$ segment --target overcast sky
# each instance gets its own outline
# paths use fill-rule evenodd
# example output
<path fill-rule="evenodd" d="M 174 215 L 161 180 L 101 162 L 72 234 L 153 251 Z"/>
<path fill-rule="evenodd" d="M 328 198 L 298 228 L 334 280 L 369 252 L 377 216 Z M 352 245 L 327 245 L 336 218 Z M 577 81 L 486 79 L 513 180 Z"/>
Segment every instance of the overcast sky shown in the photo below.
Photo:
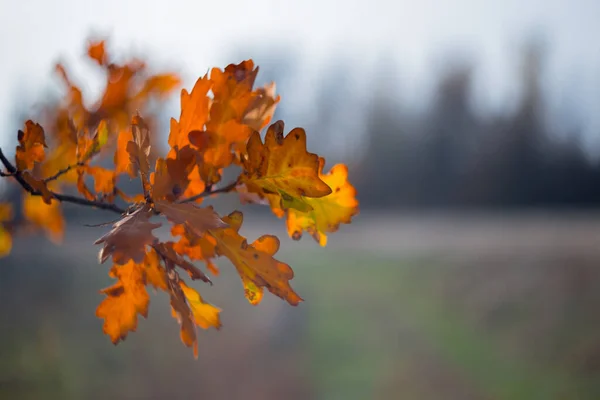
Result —
<path fill-rule="evenodd" d="M 288 45 L 302 57 L 304 73 L 298 88 L 302 95 L 309 96 L 317 82 L 318 72 L 331 56 L 331 51 L 345 50 L 345 55 L 354 65 L 358 81 L 369 73 L 384 51 L 400 64 L 399 78 L 405 98 L 418 102 L 431 84 L 431 74 L 444 60 L 445 51 L 458 50 L 477 62 L 476 99 L 481 109 L 502 107 L 514 100 L 515 88 L 510 86 L 510 77 L 515 68 L 518 47 L 528 35 L 542 35 L 548 44 L 548 69 L 545 77 L 556 112 L 574 115 L 583 122 L 590 141 L 600 144 L 600 86 L 600 1 L 513 0 L 495 1 L 469 0 L 396 0 L 342 1 L 324 0 L 278 1 L 273 0 L 185 1 L 171 0 L 167 2 L 110 0 L 91 2 L 71 0 L 0 0 L 0 124 L 9 125 L 15 91 L 22 85 L 33 95 L 48 87 L 54 64 L 61 56 L 77 72 L 76 63 L 83 53 L 85 39 L 95 32 L 109 36 L 118 49 L 148 50 L 163 65 L 182 69 L 189 87 L 192 78 L 203 74 L 210 67 L 240 60 L 225 60 L 233 48 L 259 42 L 265 47 Z"/>

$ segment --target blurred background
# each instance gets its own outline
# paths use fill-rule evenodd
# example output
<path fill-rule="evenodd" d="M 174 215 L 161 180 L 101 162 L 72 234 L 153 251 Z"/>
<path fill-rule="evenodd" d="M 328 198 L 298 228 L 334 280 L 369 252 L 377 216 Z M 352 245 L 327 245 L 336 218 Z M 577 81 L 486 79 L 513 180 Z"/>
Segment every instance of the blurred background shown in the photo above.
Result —
<path fill-rule="evenodd" d="M 68 65 L 86 94 L 99 96 L 103 85 L 89 61 L 82 62 L 88 37 L 105 37 L 116 56 L 142 55 L 155 69 L 177 71 L 186 89 L 211 68 L 252 58 L 260 67 L 257 85 L 275 81 L 282 98 L 275 115 L 289 129 L 300 125 L 307 130 L 309 149 L 327 158 L 326 170 L 336 162 L 347 162 L 360 202 L 360 215 L 333 235 L 324 249 L 307 236 L 297 243 L 287 237 L 284 222 L 260 207 L 242 207 L 246 217 L 242 233 L 250 240 L 269 232 L 283 238 L 279 258 L 293 266 L 296 276 L 291 284 L 306 301 L 294 309 L 269 293 L 257 308 L 248 304 L 234 269 L 224 261 L 214 286 L 201 288 L 205 299 L 222 308 L 223 330 L 199 332 L 199 361 L 182 345 L 164 294 L 151 295 L 150 316 L 122 343 L 113 347 L 93 311 L 103 297 L 98 290 L 110 284 L 107 265 L 98 265 L 94 240 L 108 229 L 83 226 L 113 219 L 113 215 L 66 205 L 64 211 L 69 223 L 62 247 L 37 234 L 16 239 L 12 255 L 0 260 L 0 399 L 184 399 L 600 399 L 600 61 L 600 1 L 527 1 L 328 1 L 130 2 L 0 1 L 0 145 L 12 158 L 17 132 L 40 104 L 65 93 L 53 69 L 58 60 Z M 179 97 L 176 93 L 162 104 L 156 116 L 166 144 L 170 116 L 179 118 Z M 0 182 L 0 199 L 21 202 L 16 186 Z M 215 204 L 219 212 L 231 211 L 235 197 Z"/>

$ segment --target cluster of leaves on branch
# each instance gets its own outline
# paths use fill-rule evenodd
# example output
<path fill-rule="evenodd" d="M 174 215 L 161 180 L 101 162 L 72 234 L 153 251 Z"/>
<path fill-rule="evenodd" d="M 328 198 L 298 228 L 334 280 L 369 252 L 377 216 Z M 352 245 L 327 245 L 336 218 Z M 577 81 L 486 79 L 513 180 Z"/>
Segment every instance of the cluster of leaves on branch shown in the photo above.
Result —
<path fill-rule="evenodd" d="M 324 174 L 325 159 L 307 151 L 305 130 L 296 127 L 286 134 L 283 121 L 270 122 L 279 99 L 274 84 L 254 89 L 258 69 L 251 60 L 229 65 L 223 70 L 215 68 L 198 80 L 190 91 L 181 90 L 181 112 L 178 120 L 171 119 L 167 155 L 152 162 L 153 136 L 152 122 L 140 116 L 152 96 L 165 96 L 178 85 L 179 79 L 173 74 L 145 76 L 143 63 L 134 60 L 123 65 L 113 64 L 101 41 L 89 44 L 88 55 L 107 73 L 107 84 L 102 98 L 92 106 L 87 106 L 80 89 L 69 78 L 64 67 L 59 65 L 58 69 L 68 89 L 65 101 L 49 113 L 48 130 L 30 119 L 19 133 L 14 165 L 0 150 L 1 174 L 14 180 L 24 188 L 23 211 L 25 219 L 47 232 L 51 239 L 59 242 L 64 229 L 60 202 L 70 202 L 109 210 L 122 214 L 111 230 L 94 242 L 100 246 L 99 261 L 113 263 L 109 273 L 116 283 L 102 291 L 106 296 L 96 310 L 96 315 L 104 320 L 103 330 L 115 344 L 136 329 L 138 315 L 147 317 L 149 304 L 148 284 L 168 294 L 173 316 L 179 321 L 182 341 L 197 353 L 196 327 L 220 329 L 220 309 L 209 303 L 182 278 L 212 283 L 208 274 L 215 276 L 220 272 L 213 261 L 219 256 L 229 259 L 240 275 L 247 300 L 254 305 L 260 303 L 265 289 L 295 306 L 303 299 L 289 286 L 294 274 L 290 266 L 274 258 L 280 243 L 275 235 L 263 235 L 250 244 L 240 233 L 244 217 L 238 210 L 221 217 L 209 206 L 200 206 L 206 197 L 228 192 L 237 192 L 241 203 L 267 204 L 277 217 L 286 219 L 288 234 L 297 241 L 306 231 L 322 246 L 326 245 L 328 235 L 359 212 L 356 191 L 347 179 L 347 167 L 339 163 Z M 0 206 L 0 254 L 7 255 L 11 247 L 12 211 L 10 205 Z M 118 188 L 117 181 L 121 174 L 140 181 L 140 192 L 131 196 Z M 164 223 L 162 217 L 171 224 L 172 241 L 160 241 L 153 231 Z M 236 180 L 223 185 L 220 180 L 224 170 L 232 165 L 242 170 Z M 113 157 L 113 169 L 96 165 L 106 155 Z M 194 261 L 204 262 L 207 272 L 201 270 Z M 66 194 L 71 187 L 78 195 Z M 91 176 L 94 185 L 85 184 Z M 259 133 L 265 128 L 264 141 Z"/>

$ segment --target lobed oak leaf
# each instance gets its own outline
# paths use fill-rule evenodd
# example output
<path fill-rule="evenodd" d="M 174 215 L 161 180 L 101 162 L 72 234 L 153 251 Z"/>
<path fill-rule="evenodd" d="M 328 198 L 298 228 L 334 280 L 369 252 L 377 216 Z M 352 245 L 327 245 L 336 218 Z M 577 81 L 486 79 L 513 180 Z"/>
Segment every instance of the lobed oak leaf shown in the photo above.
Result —
<path fill-rule="evenodd" d="M 311 206 L 312 210 L 307 212 L 303 212 L 293 209 L 287 210 L 287 229 L 290 236 L 296 240 L 300 239 L 303 231 L 307 231 L 321 246 L 325 246 L 327 242 L 326 233 L 338 231 L 340 223 L 350 223 L 352 218 L 359 212 L 355 189 L 347 180 L 348 170 L 346 165 L 338 164 L 332 167 L 329 173 L 323 174 L 325 160 L 320 158 L 319 177 L 332 188 L 332 193 L 326 196 L 318 198 L 306 198 L 305 200 Z"/>
<path fill-rule="evenodd" d="M 179 255 L 175 249 L 173 242 L 168 242 L 164 243 L 158 243 L 154 245 L 154 249 L 163 259 L 168 270 L 171 270 L 178 266 L 186 271 L 192 280 L 201 280 L 208 283 L 212 283 L 211 281 L 202 271 Z"/>
<path fill-rule="evenodd" d="M 169 157 L 166 160 L 162 159 L 157 159 L 155 170 L 151 177 L 152 187 L 152 197 L 154 200 L 165 199 L 172 202 L 188 192 L 188 187 L 192 182 L 194 194 L 204 191 L 204 182 L 198 177 L 199 183 L 193 170 L 197 168 L 199 157 L 198 152 L 189 146 L 184 147 L 172 150 Z"/>
<path fill-rule="evenodd" d="M 216 240 L 216 250 L 217 254 L 227 257 L 235 266 L 242 280 L 245 290 L 245 295 L 251 304 L 256 305 L 262 300 L 263 288 L 267 288 L 273 294 L 285 300 L 290 304 L 294 306 L 298 305 L 302 300 L 290 286 L 289 281 L 295 276 L 290 266 L 273 258 L 274 254 L 278 251 L 280 242 L 277 237 L 265 234 L 248 246 L 247 240 L 238 233 L 243 221 L 242 212 L 236 211 L 223 219 L 230 227 L 208 231 Z"/>
<path fill-rule="evenodd" d="M 62 242 L 64 231 L 64 222 L 59 203 L 55 201 L 50 204 L 45 203 L 43 198 L 26 194 L 23 198 L 23 213 L 26 219 L 35 225 L 44 229 L 51 241 L 58 244 Z"/>
<path fill-rule="evenodd" d="M 132 118 L 132 134 L 133 140 L 128 142 L 126 149 L 129 156 L 130 165 L 129 170 L 131 176 L 135 177 L 140 174 L 143 182 L 146 180 L 149 173 L 149 163 L 148 158 L 150 151 L 149 128 L 145 121 L 138 115 L 137 115 Z"/>
<path fill-rule="evenodd" d="M 122 265 L 114 265 L 110 272 L 110 276 L 119 280 L 111 287 L 101 290 L 101 292 L 107 296 L 98 306 L 96 312 L 96 317 L 104 319 L 103 332 L 109 336 L 114 345 L 125 339 L 129 331 L 135 331 L 137 327 L 137 314 L 142 315 L 145 319 L 148 314 L 148 308 L 150 299 L 146 289 L 146 277 L 145 266 L 141 263 L 137 263 L 131 260 Z"/>
<path fill-rule="evenodd" d="M 12 248 L 12 236 L 9 230 L 8 231 L 4 225 L 4 222 L 10 221 L 13 217 L 13 211 L 11 203 L 0 203 L 0 258 L 7 256 L 10 252 Z"/>
<path fill-rule="evenodd" d="M 115 171 L 117 174 L 124 173 L 129 173 L 130 157 L 127 148 L 129 142 L 133 141 L 133 135 L 131 129 L 127 129 L 119 132 L 117 139 L 117 144 L 114 155 L 114 161 Z"/>
<path fill-rule="evenodd" d="M 198 236 L 202 236 L 207 230 L 225 227 L 228 225 L 213 211 L 212 207 L 202 208 L 190 203 L 171 203 L 163 200 L 155 201 L 155 209 L 166 217 L 170 221 L 174 224 L 183 224 L 192 232 Z"/>
<path fill-rule="evenodd" d="M 208 329 L 212 327 L 219 329 L 222 325 L 219 316 L 221 310 L 213 305 L 205 302 L 198 292 L 186 285 L 184 281 L 178 281 L 193 315 L 196 325 L 204 329 Z"/>
<path fill-rule="evenodd" d="M 115 187 L 117 178 L 116 173 L 112 170 L 107 169 L 100 167 L 95 166 L 93 167 L 86 167 L 85 171 L 94 178 L 94 189 L 96 193 L 103 193 L 109 201 L 112 201 L 114 198 Z"/>
<path fill-rule="evenodd" d="M 171 232 L 173 236 L 182 236 L 179 240 L 173 244 L 174 251 L 181 255 L 185 255 L 192 260 L 200 260 L 204 261 L 209 271 L 215 275 L 219 275 L 219 270 L 212 260 L 217 257 L 216 252 L 216 243 L 210 235 L 205 235 L 200 237 L 192 233 L 183 225 L 173 225 Z"/>
<path fill-rule="evenodd" d="M 189 93 L 183 88 L 181 92 L 181 110 L 179 122 L 172 118 L 168 143 L 172 149 L 182 148 L 190 144 L 188 136 L 190 132 L 203 130 L 204 125 L 208 119 L 210 99 L 207 95 L 212 86 L 212 82 L 206 76 L 197 80 L 193 88 Z"/>
<path fill-rule="evenodd" d="M 29 172 L 26 171 L 21 174 L 21 176 L 23 179 L 32 189 L 41 194 L 41 196 L 44 202 L 49 205 L 54 197 L 52 193 L 49 189 L 46 182 L 43 180 L 38 179 L 32 176 Z"/>
<path fill-rule="evenodd" d="M 32 169 L 35 162 L 39 163 L 43 161 L 45 156 L 45 149 L 47 147 L 44 130 L 38 123 L 28 120 L 25 124 L 25 131 L 18 130 L 18 138 L 19 144 L 16 148 L 16 165 L 18 170 Z"/>
<path fill-rule="evenodd" d="M 245 169 L 241 177 L 241 182 L 245 184 L 248 191 L 264 195 L 276 195 L 279 204 L 274 204 L 274 210 L 279 207 L 283 210 L 293 208 L 303 211 L 309 211 L 312 207 L 303 199 L 309 197 L 319 198 L 331 194 L 331 188 L 318 176 L 319 159 L 317 155 L 306 151 L 306 132 L 301 128 L 296 128 L 289 132 L 287 136 L 283 137 L 284 121 L 277 121 L 268 128 L 263 145 L 259 133 L 255 131 L 250 138 L 247 145 L 247 156 L 242 162 Z"/>
<path fill-rule="evenodd" d="M 155 289 L 159 289 L 164 291 L 168 290 L 166 270 L 160 263 L 160 259 L 158 254 L 153 248 L 146 254 L 144 262 L 146 268 L 145 270 L 147 283 L 152 285 Z"/>
<path fill-rule="evenodd" d="M 186 298 L 182 288 L 178 282 L 174 282 L 170 279 L 169 284 L 169 291 L 171 308 L 173 317 L 176 318 L 180 326 L 180 335 L 182 342 L 188 347 L 193 347 L 194 356 L 197 360 L 198 354 L 198 345 L 196 333 L 196 329 L 194 323 L 195 318 L 187 303 Z"/>
<path fill-rule="evenodd" d="M 94 242 L 94 244 L 103 244 L 103 248 L 99 251 L 99 259 L 100 263 L 104 263 L 108 258 L 112 256 L 114 262 L 118 264 L 123 264 L 132 260 L 138 263 L 143 262 L 146 252 L 146 245 L 152 245 L 157 239 L 151 232 L 162 225 L 159 223 L 151 223 L 149 220 L 152 214 L 149 206 L 145 204 L 130 214 L 125 216 L 113 225 L 113 229 Z"/>
<path fill-rule="evenodd" d="M 274 114 L 276 106 L 280 100 L 280 95 L 275 96 L 275 82 L 267 85 L 263 88 L 258 88 L 256 91 L 257 96 L 253 98 L 246 111 L 245 112 L 242 122 L 256 131 L 260 131 L 269 124 Z"/>

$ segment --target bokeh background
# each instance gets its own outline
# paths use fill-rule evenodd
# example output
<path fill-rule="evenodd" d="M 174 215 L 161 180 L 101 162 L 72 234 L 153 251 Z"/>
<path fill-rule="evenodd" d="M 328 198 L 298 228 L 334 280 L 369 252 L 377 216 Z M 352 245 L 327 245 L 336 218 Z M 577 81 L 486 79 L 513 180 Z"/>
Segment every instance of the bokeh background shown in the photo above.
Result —
<path fill-rule="evenodd" d="M 104 334 L 93 310 L 103 297 L 98 290 L 110 284 L 106 265 L 98 265 L 94 240 L 107 230 L 83 225 L 113 219 L 112 215 L 65 205 L 69 225 L 62 247 L 37 234 L 17 239 L 11 256 L 0 260 L 0 399 L 9 399 L 493 399 L 600 399 L 600 106 L 600 3 L 592 0 L 562 1 L 328 1 L 141 2 L 14 1 L 0 0 L 0 145 L 12 157 L 17 131 L 40 103 L 62 92 L 53 68 L 57 60 L 67 63 L 88 95 L 99 94 L 102 84 L 90 63 L 82 62 L 88 37 L 105 36 L 116 55 L 141 54 L 158 69 L 179 71 L 186 89 L 210 68 L 253 58 L 260 68 L 257 84 L 275 81 L 282 98 L 274 118 L 307 129 L 309 149 L 327 157 L 327 166 L 347 162 L 360 202 L 360 216 L 331 236 L 327 248 L 320 248 L 309 236 L 296 243 L 287 237 L 283 222 L 259 207 L 242 207 L 246 217 L 243 234 L 251 240 L 267 232 L 282 237 L 280 259 L 291 264 L 297 273 L 292 284 L 306 301 L 294 309 L 269 293 L 259 307 L 248 305 L 235 270 L 224 261 L 214 287 L 202 288 L 203 297 L 222 308 L 222 331 L 201 331 L 198 361 L 182 344 L 165 295 L 152 295 L 149 318 L 115 348 Z M 161 106 L 158 116 L 166 143 L 169 117 L 179 117 L 177 94 Z M 20 202 L 16 187 L 0 181 L 0 199 Z M 215 205 L 220 212 L 230 211 L 235 199 L 230 196 Z"/>

